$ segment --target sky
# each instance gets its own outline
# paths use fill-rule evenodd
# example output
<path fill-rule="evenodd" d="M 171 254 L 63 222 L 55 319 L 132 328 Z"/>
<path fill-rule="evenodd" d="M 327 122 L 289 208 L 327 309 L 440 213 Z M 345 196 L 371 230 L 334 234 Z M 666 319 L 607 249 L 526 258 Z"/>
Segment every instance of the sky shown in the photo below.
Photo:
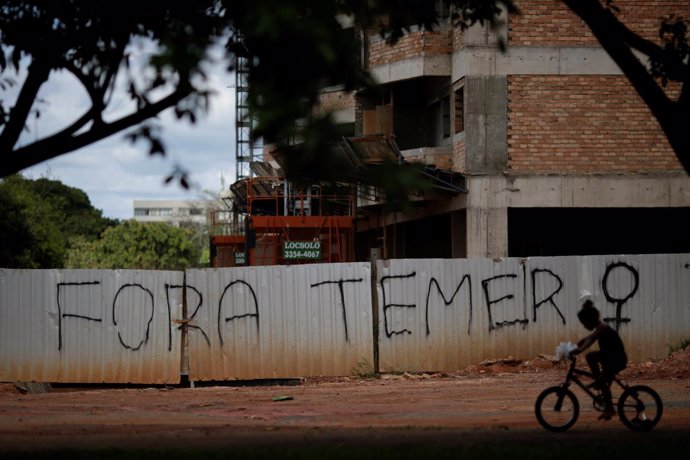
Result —
<path fill-rule="evenodd" d="M 210 69 L 210 85 L 217 93 L 210 99 L 210 110 L 193 125 L 186 121 L 176 121 L 171 109 L 162 113 L 158 120 L 162 130 L 162 137 L 166 146 L 166 156 L 149 156 L 146 142 L 133 144 L 124 138 L 127 131 L 116 134 L 107 139 L 24 170 L 21 174 L 32 179 L 46 177 L 80 189 L 87 193 L 94 207 L 103 211 L 103 216 L 120 219 L 133 218 L 133 201 L 140 199 L 199 199 L 220 192 L 223 182 L 227 188 L 235 179 L 235 104 L 234 75 L 221 71 L 219 67 Z M 20 142 L 27 142 L 44 137 L 60 126 L 65 126 L 86 108 L 88 100 L 78 84 L 66 73 L 54 73 L 38 94 L 43 100 L 40 119 L 32 121 Z M 188 170 L 191 186 L 188 191 L 174 181 L 167 185 L 163 181 L 177 165 Z M 126 97 L 121 96 L 121 104 L 116 106 L 112 115 L 126 111 Z"/>

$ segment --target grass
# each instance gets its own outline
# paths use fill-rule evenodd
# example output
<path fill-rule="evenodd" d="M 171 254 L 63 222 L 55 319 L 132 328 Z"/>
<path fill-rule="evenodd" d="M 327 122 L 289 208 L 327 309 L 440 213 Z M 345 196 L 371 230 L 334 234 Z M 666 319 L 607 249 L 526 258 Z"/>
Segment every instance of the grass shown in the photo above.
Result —
<path fill-rule="evenodd" d="M 362 358 L 357 364 L 358 365 L 351 370 L 351 374 L 356 377 L 364 379 L 371 379 L 378 378 L 377 374 L 374 370 L 372 365 L 368 361 L 366 358 Z"/>

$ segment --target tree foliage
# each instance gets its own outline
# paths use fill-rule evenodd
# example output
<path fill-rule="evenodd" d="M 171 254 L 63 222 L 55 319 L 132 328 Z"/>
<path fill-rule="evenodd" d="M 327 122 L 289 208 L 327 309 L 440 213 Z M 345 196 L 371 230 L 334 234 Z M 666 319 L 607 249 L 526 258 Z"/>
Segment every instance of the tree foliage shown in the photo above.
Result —
<path fill-rule="evenodd" d="M 26 180 L 27 184 L 40 199 L 47 202 L 50 207 L 59 211 L 65 217 L 55 223 L 64 237 L 65 244 L 69 245 L 70 240 L 75 237 L 80 236 L 88 240 L 96 240 L 106 228 L 118 224 L 117 220 L 104 217 L 101 210 L 94 208 L 88 196 L 83 190 L 63 184 L 61 181 L 43 178 L 33 180 Z"/>
<path fill-rule="evenodd" d="M 0 221 L 0 239 L 3 243 L 0 253 L 0 266 L 22 268 L 59 268 L 63 266 L 67 250 L 74 238 L 81 238 L 87 241 L 96 240 L 107 226 L 115 225 L 116 221 L 102 217 L 101 211 L 94 208 L 85 192 L 79 189 L 67 186 L 58 181 L 43 178 L 32 180 L 16 175 L 3 179 L 0 185 L 0 214 L 4 217 Z"/>
<path fill-rule="evenodd" d="M 83 0 L 4 0 L 0 8 L 0 91 L 22 72 L 27 72 L 15 101 L 2 100 L 0 107 L 0 176 L 11 174 L 43 161 L 75 150 L 120 132 L 128 131 L 128 139 L 148 141 L 151 154 L 164 153 L 165 147 L 159 133 L 149 121 L 165 109 L 174 108 L 176 115 L 194 122 L 199 113 L 207 108 L 209 94 L 203 68 L 211 59 L 213 45 L 221 41 L 228 64 L 237 56 L 249 58 L 252 63 L 249 77 L 251 114 L 257 121 L 256 136 L 263 136 L 282 146 L 309 133 L 311 141 L 301 147 L 309 158 L 327 151 L 335 130 L 318 131 L 315 127 L 332 121 L 311 116 L 311 111 L 323 86 L 342 84 L 347 89 L 359 89 L 373 83 L 358 61 L 359 51 L 355 42 L 344 34 L 338 16 L 347 15 L 366 27 L 378 27 L 392 42 L 414 23 L 431 27 L 436 21 L 435 2 L 424 0 L 244 0 L 197 0 L 190 2 Z M 90 105 L 80 113 L 71 114 L 70 122 L 54 133 L 32 142 L 20 143 L 20 133 L 40 117 L 39 89 L 59 71 L 73 75 L 90 98 Z M 514 10 L 512 0 L 454 0 L 458 22 L 468 25 L 478 21 L 494 22 L 500 6 Z M 136 71 L 130 64 L 133 46 L 145 42 L 156 46 L 149 61 Z M 117 88 L 125 88 L 131 104 L 127 113 L 112 110 L 122 100 L 116 96 Z M 185 173 L 175 172 L 183 186 L 187 184 Z M 108 118 L 105 113 L 119 113 Z"/>
<path fill-rule="evenodd" d="M 204 84 L 203 64 L 209 61 L 209 48 L 213 41 L 226 31 L 227 24 L 219 10 L 223 6 L 216 0 L 197 0 L 190 2 L 83 0 L 4 0 L 0 6 L 0 69 L 5 87 L 23 70 L 26 74 L 13 105 L 3 100 L 0 117 L 3 129 L 0 139 L 1 172 L 3 176 L 56 156 L 73 151 L 127 129 L 135 127 L 173 106 L 178 117 L 187 117 L 194 120 L 198 111 L 205 107 L 208 91 Z M 80 113 L 68 114 L 73 118 L 55 133 L 23 145 L 18 142 L 29 118 L 40 118 L 39 90 L 57 71 L 68 72 L 80 83 L 90 100 L 90 105 Z M 134 48 L 150 42 L 158 48 L 144 68 L 134 68 L 132 60 Z M 151 153 L 160 153 L 163 148 L 150 125 L 143 125 L 130 135 L 133 140 L 142 138 L 150 140 Z M 118 85 L 124 88 L 131 103 L 127 112 L 107 120 L 105 113 L 122 100 L 115 96 Z"/>
<path fill-rule="evenodd" d="M 64 220 L 64 212 L 51 206 L 49 202 L 42 199 L 32 188 L 30 182 L 18 176 L 13 176 L 0 181 L 0 212 L 3 216 L 0 220 L 0 240 L 3 244 L 0 248 L 0 267 L 15 268 L 61 268 L 66 254 L 65 240 L 58 224 Z"/>
<path fill-rule="evenodd" d="M 164 270 L 183 270 L 198 263 L 201 253 L 200 248 L 194 244 L 188 230 L 171 226 L 165 223 L 142 223 L 134 220 L 130 220 L 113 227 L 108 228 L 99 240 L 89 242 L 84 239 L 78 240 L 69 252 L 66 264 L 67 268 L 133 269 Z"/>
<path fill-rule="evenodd" d="M 376 28 L 392 43 L 413 25 L 432 28 L 438 20 L 435 0 L 197 0 L 190 2 L 83 0 L 4 0 L 0 6 L 0 91 L 7 93 L 13 80 L 22 82 L 13 101 L 3 98 L 0 104 L 0 177 L 125 131 L 131 141 L 147 141 L 151 155 L 165 152 L 165 145 L 152 120 L 162 111 L 173 108 L 177 116 L 193 122 L 208 105 L 209 91 L 203 67 L 212 60 L 213 45 L 221 42 L 229 71 L 237 55 L 251 61 L 249 80 L 251 114 L 257 121 L 255 134 L 276 142 L 281 148 L 295 140 L 309 140 L 296 148 L 294 158 L 321 159 L 337 133 L 328 117 L 310 113 L 323 86 L 342 85 L 346 89 L 365 89 L 373 83 L 358 61 L 357 43 L 343 33 L 338 17 L 345 14 L 366 29 Z M 690 116 L 688 44 L 687 20 L 671 19 L 661 28 L 661 46 L 639 36 L 618 20 L 613 0 L 561 0 L 583 19 L 628 78 L 659 121 L 686 170 L 690 172 L 690 148 L 684 125 Z M 40 88 L 59 71 L 73 75 L 90 98 L 90 105 L 57 131 L 34 141 L 20 143 L 20 134 L 41 117 Z M 478 22 L 497 25 L 503 12 L 517 13 L 513 0 L 447 0 L 452 5 L 454 22 L 463 28 Z M 147 42 L 155 47 L 150 59 L 140 67 L 132 66 L 133 48 Z M 670 100 L 658 82 L 676 81 L 683 85 L 677 100 Z M 118 88 L 123 88 L 130 103 L 126 112 L 115 110 L 122 98 L 117 96 Z M 173 174 L 184 187 L 188 183 L 183 170 Z M 647 55 L 651 62 L 651 72 L 635 53 Z"/>

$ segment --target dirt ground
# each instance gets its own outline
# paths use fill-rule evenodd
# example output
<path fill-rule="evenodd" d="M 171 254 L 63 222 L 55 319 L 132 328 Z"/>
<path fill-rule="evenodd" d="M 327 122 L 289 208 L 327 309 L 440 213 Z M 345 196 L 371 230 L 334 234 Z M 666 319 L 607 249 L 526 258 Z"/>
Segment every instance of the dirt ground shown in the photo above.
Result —
<path fill-rule="evenodd" d="M 281 448 L 284 454 L 290 446 L 396 446 L 411 454 L 421 446 L 458 447 L 483 441 L 484 449 L 495 448 L 497 440 L 505 444 L 530 442 L 545 445 L 556 442 L 562 448 L 560 458 L 567 458 L 565 446 L 579 446 L 582 439 L 617 439 L 618 444 L 639 451 L 645 447 L 665 445 L 671 453 L 664 458 L 689 458 L 690 448 L 690 350 L 686 349 L 658 362 L 633 363 L 621 374 L 627 382 L 649 385 L 657 390 L 664 401 L 664 416 L 654 432 L 642 435 L 630 432 L 616 419 L 601 422 L 582 392 L 576 391 L 582 407 L 578 423 L 566 434 L 553 434 L 542 429 L 535 420 L 533 406 L 540 391 L 559 382 L 565 374 L 565 366 L 544 355 L 526 361 L 509 357 L 486 361 L 454 373 L 383 375 L 376 379 L 353 377 L 304 379 L 296 385 L 199 386 L 195 388 L 163 387 L 139 388 L 106 388 L 102 387 L 56 388 L 46 393 L 24 393 L 12 384 L 0 384 L 0 452 L 19 458 L 47 452 L 69 452 L 79 451 L 108 450 L 144 450 L 169 453 L 170 449 L 199 450 Z"/>

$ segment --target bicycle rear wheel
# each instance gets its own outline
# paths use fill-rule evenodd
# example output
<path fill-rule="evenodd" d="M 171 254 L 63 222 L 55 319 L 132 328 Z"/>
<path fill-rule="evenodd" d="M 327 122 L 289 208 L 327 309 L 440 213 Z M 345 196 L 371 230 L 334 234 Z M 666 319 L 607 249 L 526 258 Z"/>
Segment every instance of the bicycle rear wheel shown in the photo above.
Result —
<path fill-rule="evenodd" d="M 618 413 L 621 420 L 629 429 L 636 431 L 651 431 L 657 424 L 660 420 L 663 412 L 663 404 L 661 398 L 652 388 L 642 385 L 638 385 L 627 388 L 619 398 L 618 407 Z"/>
<path fill-rule="evenodd" d="M 576 397 L 569 389 L 558 386 L 554 386 L 546 389 L 540 394 L 535 403 L 535 414 L 538 421 L 542 426 L 548 430 L 556 432 L 564 431 L 573 426 L 579 415 L 579 403 Z"/>

